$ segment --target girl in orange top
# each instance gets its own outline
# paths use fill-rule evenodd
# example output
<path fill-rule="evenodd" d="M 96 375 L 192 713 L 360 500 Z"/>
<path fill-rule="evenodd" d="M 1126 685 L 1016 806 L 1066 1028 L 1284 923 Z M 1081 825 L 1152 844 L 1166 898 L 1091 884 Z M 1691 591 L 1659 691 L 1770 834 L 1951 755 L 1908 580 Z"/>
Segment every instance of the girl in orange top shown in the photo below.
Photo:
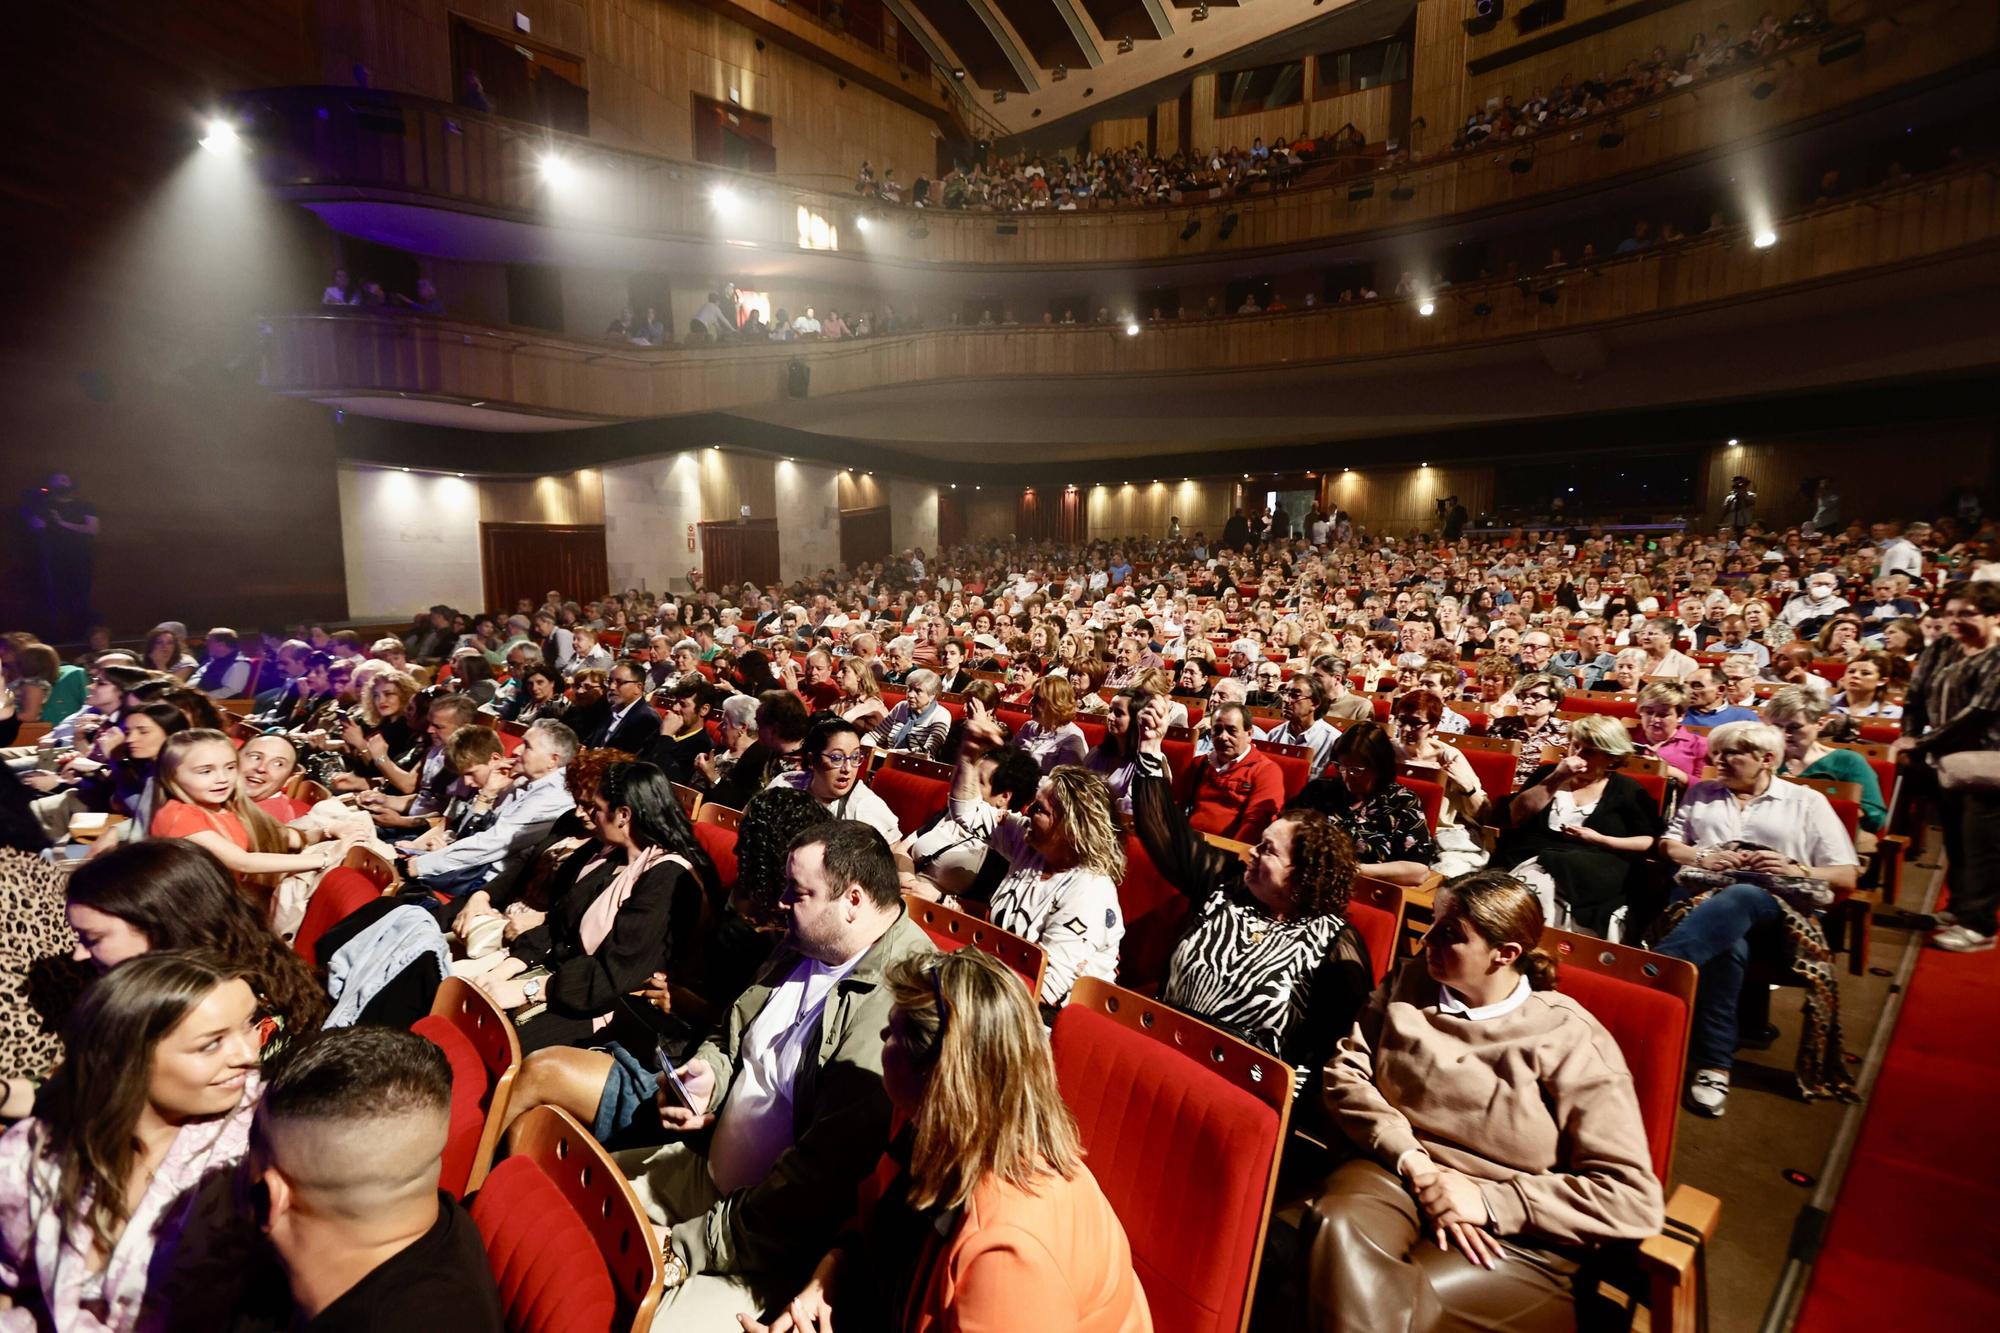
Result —
<path fill-rule="evenodd" d="M 238 774 L 239 756 L 233 741 L 219 730 L 192 729 L 174 734 L 159 754 L 158 769 L 162 799 L 148 829 L 153 838 L 182 838 L 214 854 L 239 880 L 266 882 L 262 877 L 323 870 L 340 861 L 346 845 L 338 840 L 320 840 L 278 823 L 249 799 L 242 789 Z"/>
<path fill-rule="evenodd" d="M 1078 1130 L 1058 1091 L 1048 1040 L 1033 999 L 1019 978 L 988 954 L 970 949 L 910 958 L 888 973 L 894 1004 L 883 1055 L 883 1087 L 908 1126 L 889 1151 L 903 1170 L 888 1184 L 862 1230 L 850 1233 L 821 1261 L 807 1285 L 767 1326 L 741 1318 L 748 1333 L 815 1333 L 828 1327 L 893 1329 L 898 1333 L 976 1333 L 1034 1329 L 1034 1333 L 1150 1333 L 1152 1322 L 1122 1225 L 1083 1161 Z"/>

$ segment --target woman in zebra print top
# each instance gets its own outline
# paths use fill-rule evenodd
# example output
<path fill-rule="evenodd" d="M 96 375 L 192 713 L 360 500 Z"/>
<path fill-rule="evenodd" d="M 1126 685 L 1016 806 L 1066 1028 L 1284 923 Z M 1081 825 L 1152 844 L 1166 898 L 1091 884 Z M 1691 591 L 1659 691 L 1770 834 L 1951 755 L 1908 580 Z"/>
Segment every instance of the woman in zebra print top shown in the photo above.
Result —
<path fill-rule="evenodd" d="M 1161 874 L 1195 905 L 1191 923 L 1172 954 L 1162 998 L 1176 1007 L 1232 1032 L 1303 1070 L 1318 1070 L 1349 1029 L 1374 986 L 1367 948 L 1346 920 L 1348 894 L 1355 870 L 1355 850 L 1349 837 L 1328 817 L 1308 810 L 1288 810 L 1267 826 L 1248 863 L 1206 842 L 1174 804 L 1163 754 L 1169 700 L 1155 696 L 1140 712 L 1138 770 L 1130 789 L 1135 830 Z"/>

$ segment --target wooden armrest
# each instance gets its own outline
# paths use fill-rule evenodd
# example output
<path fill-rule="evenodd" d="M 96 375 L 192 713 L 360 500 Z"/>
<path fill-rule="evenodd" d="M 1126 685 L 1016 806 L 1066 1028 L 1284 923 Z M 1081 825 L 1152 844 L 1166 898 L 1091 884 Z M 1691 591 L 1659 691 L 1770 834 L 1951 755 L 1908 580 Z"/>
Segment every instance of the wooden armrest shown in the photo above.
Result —
<path fill-rule="evenodd" d="M 1434 910 L 1435 891 L 1442 885 L 1444 878 L 1440 873 L 1432 870 L 1420 884 L 1402 888 L 1406 909 L 1419 906 L 1428 912 Z"/>
<path fill-rule="evenodd" d="M 1248 843 L 1228 838 L 1215 833 L 1203 832 L 1202 837 L 1209 845 L 1229 853 L 1247 861 L 1252 848 Z"/>
<path fill-rule="evenodd" d="M 1641 1241 L 1640 1262 L 1648 1283 L 1647 1300 L 1650 1326 L 1654 1333 L 1694 1333 L 1701 1325 L 1700 1310 L 1707 1297 L 1698 1284 L 1697 1249 L 1692 1242 L 1664 1232 Z M 1711 1242 L 1718 1226 L 1721 1203 L 1716 1197 L 1684 1185 L 1677 1187 L 1666 1204 L 1667 1219 L 1702 1237 L 1703 1246 Z"/>
<path fill-rule="evenodd" d="M 1683 1184 L 1675 1187 L 1666 1204 L 1666 1215 L 1670 1221 L 1698 1233 L 1705 1243 L 1712 1241 L 1718 1228 L 1722 1203 L 1720 1198 Z"/>

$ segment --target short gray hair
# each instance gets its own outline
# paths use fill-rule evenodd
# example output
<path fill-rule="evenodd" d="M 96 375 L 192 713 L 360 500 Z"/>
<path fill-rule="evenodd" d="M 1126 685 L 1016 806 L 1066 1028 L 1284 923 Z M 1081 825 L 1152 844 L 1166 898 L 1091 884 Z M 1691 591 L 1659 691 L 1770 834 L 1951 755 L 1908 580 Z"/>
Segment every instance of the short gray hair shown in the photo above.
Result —
<path fill-rule="evenodd" d="M 1816 692 L 1802 686 L 1792 685 L 1776 691 L 1760 711 L 1763 721 L 1781 727 L 1785 722 L 1797 720 L 1810 724 L 1820 721 L 1830 709 Z"/>
<path fill-rule="evenodd" d="M 922 690 L 936 692 L 941 682 L 936 672 L 921 667 L 908 672 L 905 681 L 906 690 L 911 691 Z"/>
<path fill-rule="evenodd" d="M 739 730 L 754 729 L 758 703 L 756 696 L 737 694 L 726 699 L 722 706 L 722 714 L 732 728 Z"/>
<path fill-rule="evenodd" d="M 525 734 L 530 735 L 539 733 L 546 738 L 550 749 L 557 755 L 559 767 L 567 767 L 574 761 L 580 747 L 580 739 L 572 728 L 556 719 L 544 718 L 531 723 Z"/>

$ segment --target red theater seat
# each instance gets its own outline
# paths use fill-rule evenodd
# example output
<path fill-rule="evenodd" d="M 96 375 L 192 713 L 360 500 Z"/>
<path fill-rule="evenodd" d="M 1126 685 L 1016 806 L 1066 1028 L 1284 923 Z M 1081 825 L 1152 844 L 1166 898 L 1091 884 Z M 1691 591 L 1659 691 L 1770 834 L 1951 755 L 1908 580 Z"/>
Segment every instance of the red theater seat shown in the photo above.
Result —
<path fill-rule="evenodd" d="M 479 1188 L 489 1170 L 522 1054 L 514 1023 L 484 995 L 461 978 L 446 976 L 436 994 L 431 1013 L 412 1026 L 412 1031 L 440 1046 L 451 1064 L 453 1076 L 451 1117 L 439 1185 L 459 1198 Z"/>
<path fill-rule="evenodd" d="M 1080 980 L 1054 1025 L 1053 1048 L 1059 1087 L 1076 1118 L 1092 1172 L 1127 1230 L 1135 1265 L 1158 1333 L 1236 1333 L 1246 1323 L 1291 1103 L 1292 1071 L 1282 1062 L 1218 1030 L 1128 990 L 1088 977 Z"/>
<path fill-rule="evenodd" d="M 649 1330 L 664 1288 L 664 1264 L 652 1229 L 618 1166 L 577 1122 L 555 1107 L 539 1106 L 522 1117 L 510 1135 L 511 1154 L 494 1169 L 470 1209 L 482 1237 L 500 1294 L 505 1327 L 511 1333 L 639 1333 Z"/>
<path fill-rule="evenodd" d="M 950 792 L 949 771 L 941 764 L 892 753 L 884 767 L 869 779 L 868 785 L 891 809 L 905 835 L 913 833 L 948 806 Z"/>
<path fill-rule="evenodd" d="M 1164 982 L 1171 953 L 1184 929 L 1191 908 L 1187 897 L 1166 880 L 1135 833 L 1125 836 L 1126 875 L 1117 889 L 1125 930 L 1120 946 L 1119 979 L 1126 986 L 1142 990 L 1156 990 Z"/>
<path fill-rule="evenodd" d="M 911 916 L 942 952 L 956 952 L 970 946 L 995 957 L 1022 979 L 1032 996 L 1039 997 L 1041 983 L 1046 966 L 1046 953 L 1040 946 L 982 920 L 932 901 L 906 894 L 903 899 Z"/>
<path fill-rule="evenodd" d="M 293 950 L 310 966 L 318 965 L 317 944 L 326 932 L 359 908 L 381 896 L 382 889 L 360 871 L 340 865 L 327 871 L 314 889 L 300 926 L 292 941 Z"/>

